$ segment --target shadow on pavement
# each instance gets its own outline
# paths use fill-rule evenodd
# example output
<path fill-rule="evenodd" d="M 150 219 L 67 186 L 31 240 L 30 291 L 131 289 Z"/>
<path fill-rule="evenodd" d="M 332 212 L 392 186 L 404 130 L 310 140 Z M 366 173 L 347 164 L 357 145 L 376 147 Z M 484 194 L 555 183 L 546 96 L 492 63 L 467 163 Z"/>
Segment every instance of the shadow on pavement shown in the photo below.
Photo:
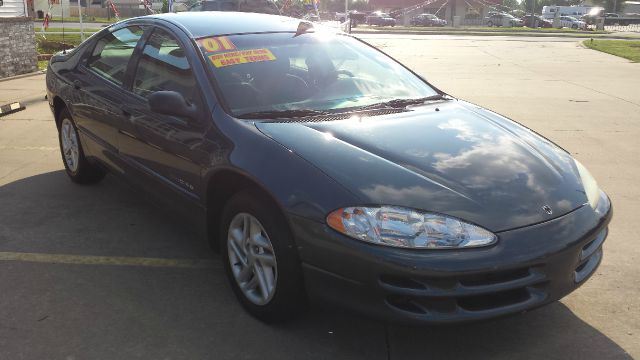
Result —
<path fill-rule="evenodd" d="M 426 359 L 425 353 L 435 359 L 592 359 L 631 359 L 633 358 L 612 340 L 576 316 L 570 309 L 560 302 L 556 302 L 545 307 L 523 314 L 481 323 L 421 329 L 405 327 L 389 328 L 390 349 L 391 359 Z"/>
<path fill-rule="evenodd" d="M 150 204 L 134 190 L 109 177 L 96 186 L 79 186 L 70 182 L 62 170 L 26 178 L 0 187 L 0 252 L 179 258 L 213 258 L 214 268 L 194 269 L 77 265 L 0 261 L 0 358 L 203 359 L 384 359 L 471 358 L 477 359 L 524 358 L 598 359 L 631 358 L 617 344 L 577 317 L 560 302 L 523 315 L 488 322 L 456 326 L 417 328 L 389 326 L 342 311 L 315 308 L 299 320 L 285 325 L 267 326 L 251 318 L 241 309 L 228 286 L 218 256 L 211 253 L 207 246 L 169 213 Z"/>

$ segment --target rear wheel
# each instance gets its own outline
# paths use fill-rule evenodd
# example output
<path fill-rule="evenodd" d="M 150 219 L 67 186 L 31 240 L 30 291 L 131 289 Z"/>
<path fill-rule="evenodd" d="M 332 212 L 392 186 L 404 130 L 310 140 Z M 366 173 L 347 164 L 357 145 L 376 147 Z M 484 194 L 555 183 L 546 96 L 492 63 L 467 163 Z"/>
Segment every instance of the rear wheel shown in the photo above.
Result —
<path fill-rule="evenodd" d="M 227 203 L 223 212 L 221 234 L 224 246 L 221 252 L 230 284 L 235 294 L 245 309 L 253 316 L 264 322 L 281 322 L 291 319 L 305 307 L 306 301 L 301 269 L 295 245 L 286 221 L 277 207 L 268 199 L 257 192 L 248 190 L 234 195 Z"/>
<path fill-rule="evenodd" d="M 59 143 L 62 157 L 66 172 L 72 181 L 81 184 L 89 184 L 99 182 L 105 176 L 105 172 L 100 168 L 88 161 L 85 156 L 77 129 L 67 109 L 63 109 L 60 114 Z"/>

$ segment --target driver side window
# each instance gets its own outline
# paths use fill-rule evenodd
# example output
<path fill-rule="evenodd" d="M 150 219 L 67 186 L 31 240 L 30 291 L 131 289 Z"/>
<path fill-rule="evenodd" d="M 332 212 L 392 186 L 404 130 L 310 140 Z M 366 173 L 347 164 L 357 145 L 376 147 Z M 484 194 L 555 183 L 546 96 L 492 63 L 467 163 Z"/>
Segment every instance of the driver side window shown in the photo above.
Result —
<path fill-rule="evenodd" d="M 145 45 L 138 63 L 133 84 L 133 92 L 143 97 L 147 97 L 152 93 L 158 91 L 174 91 L 180 93 L 188 101 L 193 103 L 195 99 L 197 84 L 187 59 L 183 48 L 179 45 L 178 41 L 165 31 L 160 29 L 155 29 Z"/>

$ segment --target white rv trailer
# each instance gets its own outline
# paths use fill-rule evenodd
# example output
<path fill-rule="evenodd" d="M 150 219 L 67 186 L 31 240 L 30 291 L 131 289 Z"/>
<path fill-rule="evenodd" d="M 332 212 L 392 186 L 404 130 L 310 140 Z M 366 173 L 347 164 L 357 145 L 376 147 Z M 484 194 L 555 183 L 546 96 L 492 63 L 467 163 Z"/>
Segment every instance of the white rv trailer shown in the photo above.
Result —
<path fill-rule="evenodd" d="M 558 6 L 553 5 L 549 6 L 543 6 L 542 12 L 542 16 L 547 19 L 553 19 L 558 12 L 558 16 L 570 16 L 575 17 L 578 19 L 583 16 L 588 14 L 592 11 L 597 12 L 604 9 L 602 7 L 592 6 Z"/>

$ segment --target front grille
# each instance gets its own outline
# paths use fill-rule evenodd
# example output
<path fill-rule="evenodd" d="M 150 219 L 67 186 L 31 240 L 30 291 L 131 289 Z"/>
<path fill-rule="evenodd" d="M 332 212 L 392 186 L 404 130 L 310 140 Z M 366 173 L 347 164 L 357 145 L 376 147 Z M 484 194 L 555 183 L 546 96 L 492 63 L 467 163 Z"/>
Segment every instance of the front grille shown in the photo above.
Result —
<path fill-rule="evenodd" d="M 532 292 L 540 293 L 536 288 L 547 282 L 545 276 L 535 267 L 527 267 L 491 272 L 440 278 L 380 276 L 380 285 L 391 293 L 386 297 L 387 305 L 399 310 L 416 314 L 467 312 L 493 310 L 520 304 L 531 300 Z"/>
<path fill-rule="evenodd" d="M 519 288 L 517 289 L 484 295 L 474 296 L 458 299 L 458 306 L 469 311 L 480 311 L 503 307 L 524 302 L 529 299 L 529 293 L 526 288 Z"/>
<path fill-rule="evenodd" d="M 581 250 L 577 265 L 574 272 L 574 280 L 576 283 L 580 283 L 587 279 L 595 270 L 599 264 L 602 258 L 602 246 L 607 235 L 608 230 L 606 227 L 596 235 L 593 240 L 589 241 Z"/>

